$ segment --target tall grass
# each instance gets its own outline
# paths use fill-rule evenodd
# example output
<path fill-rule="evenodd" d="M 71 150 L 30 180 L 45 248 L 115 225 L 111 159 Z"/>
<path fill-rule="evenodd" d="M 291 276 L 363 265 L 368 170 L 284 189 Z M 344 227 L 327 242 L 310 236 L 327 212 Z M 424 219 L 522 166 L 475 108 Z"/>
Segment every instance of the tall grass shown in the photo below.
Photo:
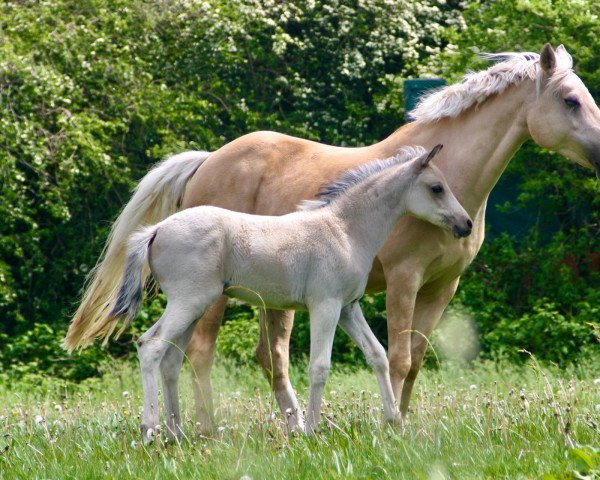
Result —
<path fill-rule="evenodd" d="M 147 479 L 190 478 L 263 479 L 282 478 L 421 478 L 426 479 L 471 478 L 571 478 L 575 470 L 591 476 L 600 468 L 592 446 L 599 447 L 600 403 L 600 377 L 599 364 L 566 372 L 539 369 L 534 362 L 524 369 L 484 362 L 468 368 L 445 364 L 437 371 L 423 371 L 415 390 L 412 412 L 403 430 L 384 424 L 374 375 L 369 371 L 334 368 L 327 389 L 321 432 L 313 438 L 286 435 L 285 424 L 258 368 L 220 363 L 213 373 L 219 427 L 212 438 L 196 436 L 188 378 L 181 376 L 185 438 L 181 443 L 163 444 L 164 428 L 158 430 L 156 442 L 145 447 L 140 443 L 139 427 L 142 402 L 138 369 L 127 364 L 115 365 L 103 378 L 78 385 L 58 384 L 51 380 L 0 385 L 0 478 L 142 478 Z M 307 398 L 306 372 L 300 367 L 291 373 L 302 399 Z"/>

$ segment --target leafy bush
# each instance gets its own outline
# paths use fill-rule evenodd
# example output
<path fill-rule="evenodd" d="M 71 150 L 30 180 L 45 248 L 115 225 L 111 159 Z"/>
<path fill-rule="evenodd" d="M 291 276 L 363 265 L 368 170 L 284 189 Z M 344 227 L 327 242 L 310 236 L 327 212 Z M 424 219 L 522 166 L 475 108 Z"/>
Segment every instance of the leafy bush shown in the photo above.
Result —
<path fill-rule="evenodd" d="M 68 355 L 60 345 L 65 332 L 54 330 L 50 325 L 37 323 L 32 328 L 19 336 L 11 337 L 0 333 L 0 363 L 6 367 L 0 375 L 1 380 L 12 380 L 26 377 L 31 381 L 35 378 L 40 378 L 48 375 L 61 377 L 67 380 L 79 381 L 98 374 L 103 363 L 107 362 L 107 353 L 97 346 L 93 346 L 85 350 L 79 355 Z"/>
<path fill-rule="evenodd" d="M 538 359 L 563 365 L 590 354 L 598 348 L 598 339 L 595 333 L 600 326 L 600 291 L 597 287 L 600 281 L 600 270 L 595 253 L 599 247 L 597 240 L 592 240 L 583 232 L 574 231 L 567 235 L 560 233 L 554 236 L 549 244 L 544 245 L 533 235 L 520 242 L 506 235 L 485 244 L 463 279 L 456 298 L 471 311 L 481 333 L 484 356 L 505 355 L 514 360 L 528 356 L 523 350 L 533 353 Z"/>
<path fill-rule="evenodd" d="M 225 317 L 224 321 L 220 329 L 217 341 L 217 354 L 225 356 L 241 364 L 250 364 L 255 362 L 255 351 L 259 335 L 259 331 L 258 310 L 247 305 L 230 301 Z"/>

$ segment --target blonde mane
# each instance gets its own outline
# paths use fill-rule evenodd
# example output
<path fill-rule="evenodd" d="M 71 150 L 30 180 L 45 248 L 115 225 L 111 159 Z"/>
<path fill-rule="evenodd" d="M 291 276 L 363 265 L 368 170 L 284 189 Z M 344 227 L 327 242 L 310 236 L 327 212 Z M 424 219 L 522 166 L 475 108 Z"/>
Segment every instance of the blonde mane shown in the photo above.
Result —
<path fill-rule="evenodd" d="M 491 96 L 502 92 L 511 86 L 526 80 L 536 81 L 539 90 L 542 77 L 542 71 L 539 60 L 540 56 L 536 53 L 525 52 L 519 53 L 484 54 L 481 56 L 487 60 L 499 62 L 486 70 L 466 74 L 459 83 L 436 90 L 422 98 L 410 115 L 411 120 L 427 123 L 435 122 L 444 118 L 455 117 L 474 106 L 479 104 Z M 548 83 L 548 88 L 555 89 L 563 78 L 572 72 L 572 58 L 561 44 L 556 50 L 557 65 Z"/>

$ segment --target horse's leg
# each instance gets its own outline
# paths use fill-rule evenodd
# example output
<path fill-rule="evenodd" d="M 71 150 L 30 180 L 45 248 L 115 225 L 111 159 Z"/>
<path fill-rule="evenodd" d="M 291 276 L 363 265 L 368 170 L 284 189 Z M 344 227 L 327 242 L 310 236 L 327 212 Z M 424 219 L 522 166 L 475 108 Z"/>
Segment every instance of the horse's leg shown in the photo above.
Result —
<path fill-rule="evenodd" d="M 428 346 L 428 340 L 434 328 L 439 321 L 446 307 L 454 296 L 459 282 L 459 277 L 442 288 L 434 292 L 420 293 L 417 296 L 414 313 L 413 328 L 416 332 L 412 334 L 411 357 L 411 365 L 402 390 L 400 408 L 403 416 L 407 413 L 413 387 L 423 361 L 423 358 Z"/>
<path fill-rule="evenodd" d="M 178 391 L 178 381 L 186 347 L 189 342 L 194 330 L 194 325 L 192 324 L 187 331 L 168 348 L 161 362 L 160 366 L 163 383 L 165 409 L 167 416 L 167 430 L 168 438 L 176 437 L 180 438 L 182 432 L 181 427 L 181 422 Z"/>
<path fill-rule="evenodd" d="M 190 360 L 192 383 L 194 395 L 198 428 L 198 433 L 209 434 L 214 428 L 214 414 L 210 373 L 213 362 L 216 340 L 223 317 L 228 297 L 222 296 L 213 303 L 197 323 L 186 352 Z"/>
<path fill-rule="evenodd" d="M 273 390 L 280 409 L 286 419 L 289 432 L 304 430 L 304 419 L 295 393 L 289 379 L 289 342 L 294 320 L 294 311 L 265 310 L 260 308 L 260 330 L 259 341 L 256 351 L 257 358 Z"/>
<path fill-rule="evenodd" d="M 316 430 L 319 423 L 323 391 L 330 370 L 332 346 L 336 327 L 340 317 L 341 302 L 335 300 L 328 300 L 309 307 L 310 323 L 310 355 L 309 366 L 310 388 L 309 401 L 307 409 L 306 433 L 311 436 Z"/>
<path fill-rule="evenodd" d="M 357 301 L 343 308 L 340 317 L 340 325 L 359 347 L 365 355 L 367 362 L 373 369 L 378 381 L 383 403 L 384 416 L 386 420 L 394 423 L 399 421 L 399 416 L 398 409 L 396 405 L 390 381 L 388 360 L 384 348 L 374 335 L 363 314 Z"/>
<path fill-rule="evenodd" d="M 415 278 L 392 274 L 386 275 L 387 287 L 386 301 L 388 336 L 388 348 L 390 377 L 395 399 L 399 401 L 405 379 L 410 369 L 411 363 L 411 335 L 410 331 L 412 327 L 414 307 L 419 286 Z"/>

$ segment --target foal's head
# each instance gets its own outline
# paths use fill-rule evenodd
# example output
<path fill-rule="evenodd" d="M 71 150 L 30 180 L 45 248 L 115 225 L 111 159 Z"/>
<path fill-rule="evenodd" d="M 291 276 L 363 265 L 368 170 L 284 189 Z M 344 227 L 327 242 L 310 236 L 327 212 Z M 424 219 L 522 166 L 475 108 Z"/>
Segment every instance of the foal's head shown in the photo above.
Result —
<path fill-rule="evenodd" d="M 415 176 L 409 187 L 406 197 L 407 212 L 416 217 L 453 232 L 455 237 L 465 237 L 470 235 L 473 225 L 470 217 L 451 191 L 442 173 L 437 167 L 430 163 L 431 159 L 440 151 L 443 145 L 437 145 L 428 153 L 424 154 L 412 161 L 412 168 Z"/>

